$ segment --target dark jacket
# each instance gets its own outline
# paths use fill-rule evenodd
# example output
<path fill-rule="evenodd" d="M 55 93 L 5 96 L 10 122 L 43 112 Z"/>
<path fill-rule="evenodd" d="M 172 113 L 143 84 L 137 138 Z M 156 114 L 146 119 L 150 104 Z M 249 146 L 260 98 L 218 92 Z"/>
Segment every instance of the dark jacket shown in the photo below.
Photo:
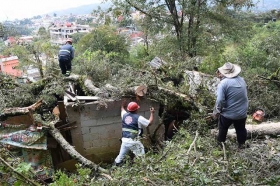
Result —
<path fill-rule="evenodd" d="M 61 47 L 59 51 L 58 57 L 60 58 L 61 57 L 65 57 L 70 59 L 68 60 L 72 60 L 74 57 L 74 48 L 71 46 L 73 45 L 71 45 L 67 43 L 68 44 L 66 44 L 62 46 Z"/>
<path fill-rule="evenodd" d="M 129 113 L 124 114 L 123 118 L 122 119 L 122 137 L 129 138 L 135 139 L 138 135 L 138 129 L 139 131 L 138 125 L 138 121 L 139 115 L 128 112 Z"/>

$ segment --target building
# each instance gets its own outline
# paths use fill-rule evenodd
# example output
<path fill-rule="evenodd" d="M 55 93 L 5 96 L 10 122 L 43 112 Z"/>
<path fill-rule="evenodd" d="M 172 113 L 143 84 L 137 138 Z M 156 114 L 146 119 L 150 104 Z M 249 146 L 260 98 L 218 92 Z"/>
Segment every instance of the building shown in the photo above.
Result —
<path fill-rule="evenodd" d="M 24 36 L 20 37 L 17 41 L 17 43 L 22 45 L 32 43 L 33 41 L 33 36 Z"/>
<path fill-rule="evenodd" d="M 67 23 L 65 24 L 60 24 L 52 25 L 49 29 L 50 31 L 51 43 L 60 45 L 65 44 L 66 40 L 71 37 L 72 34 L 79 33 L 89 33 L 91 30 L 92 29 L 88 26 L 90 25 L 75 25 L 71 23 Z"/>
<path fill-rule="evenodd" d="M 34 82 L 40 79 L 41 79 L 40 73 L 38 68 L 31 66 L 26 67 L 24 71 L 17 68 L 19 65 L 19 61 L 17 56 L 11 56 L 7 57 L 3 56 L 0 56 L 0 72 L 6 75 L 9 75 L 17 79 L 19 83 L 20 82 L 26 82 L 27 79 L 32 82 Z"/>
<path fill-rule="evenodd" d="M 4 44 L 7 46 L 18 44 L 19 45 L 29 44 L 29 43 L 33 42 L 33 36 L 24 36 L 17 38 L 10 36 L 12 37 L 8 37 L 7 40 L 4 41 Z"/>
<path fill-rule="evenodd" d="M 20 69 L 17 69 L 17 66 L 19 66 L 19 61 L 17 56 L 12 56 L 6 57 L 2 56 L 1 58 L 0 56 L 0 72 L 4 73 L 2 74 L 10 75 L 14 77 L 21 77 L 23 73 Z"/>
<path fill-rule="evenodd" d="M 4 41 L 4 43 L 6 46 L 10 46 L 11 45 L 16 44 L 16 39 L 13 37 L 11 36 L 7 38 L 8 39 Z"/>

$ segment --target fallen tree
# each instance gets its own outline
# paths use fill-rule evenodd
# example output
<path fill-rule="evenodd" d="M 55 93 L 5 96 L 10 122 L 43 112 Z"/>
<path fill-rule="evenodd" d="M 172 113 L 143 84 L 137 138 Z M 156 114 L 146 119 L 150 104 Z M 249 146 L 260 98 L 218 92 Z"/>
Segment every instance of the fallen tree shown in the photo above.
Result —
<path fill-rule="evenodd" d="M 82 156 L 80 153 L 75 150 L 75 148 L 68 143 L 57 128 L 55 128 L 55 124 L 59 121 L 57 120 L 54 121 L 48 124 L 48 127 L 50 127 L 48 132 L 53 136 L 60 145 L 71 157 L 87 167 L 88 167 L 96 171 L 99 171 L 104 173 L 108 173 L 108 171 L 107 170 L 100 167 L 91 161 Z"/>
<path fill-rule="evenodd" d="M 46 129 L 48 130 L 48 131 L 61 146 L 71 157 L 79 162 L 83 165 L 92 169 L 98 172 L 108 173 L 108 171 L 107 170 L 100 167 L 94 163 L 84 157 L 78 152 L 76 151 L 74 147 L 69 144 L 65 139 L 60 132 L 61 131 L 54 126 L 59 122 L 59 118 L 58 117 L 53 121 L 49 122 L 43 121 L 40 115 L 38 114 L 32 114 L 35 109 L 39 107 L 41 105 L 42 101 L 43 100 L 39 100 L 39 101 L 35 103 L 30 106 L 22 108 L 16 107 L 18 108 L 9 108 L 5 109 L 1 116 L 4 118 L 11 116 L 27 114 L 31 117 L 33 121 L 32 123 L 36 125 L 37 126 L 41 126 Z"/>
<path fill-rule="evenodd" d="M 39 107 L 42 103 L 43 100 L 41 98 L 40 100 L 33 104 L 27 107 L 20 107 L 10 108 L 6 108 L 2 111 L 0 115 L 0 119 L 3 120 L 8 117 L 19 115 L 27 114 L 31 112 L 29 111 L 35 111 L 35 109 Z"/>
<path fill-rule="evenodd" d="M 264 123 L 255 125 L 251 125 L 251 124 L 246 125 L 247 133 L 247 137 L 248 139 L 255 138 L 262 138 L 267 135 L 267 136 L 276 137 L 279 135 L 280 135 L 280 124 L 279 122 L 277 123 Z M 227 137 L 231 139 L 236 139 L 236 134 L 235 129 L 229 129 L 228 132 Z M 216 135 L 218 134 L 218 129 L 212 129 L 211 132 L 211 134 Z"/>

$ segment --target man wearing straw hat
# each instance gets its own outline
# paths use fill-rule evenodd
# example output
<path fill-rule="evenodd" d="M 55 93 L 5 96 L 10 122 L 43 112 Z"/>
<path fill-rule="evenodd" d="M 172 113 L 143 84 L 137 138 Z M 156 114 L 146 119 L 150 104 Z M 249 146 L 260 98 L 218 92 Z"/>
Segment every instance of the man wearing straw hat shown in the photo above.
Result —
<path fill-rule="evenodd" d="M 245 127 L 245 122 L 246 124 L 248 106 L 247 87 L 246 83 L 243 78 L 238 75 L 241 71 L 240 66 L 227 62 L 222 67 L 218 68 L 217 72 L 216 72 L 221 81 L 217 88 L 217 95 L 215 107 L 212 116 L 214 118 L 218 118 L 219 127 L 218 140 L 220 143 L 226 141 L 227 132 L 229 127 L 233 124 L 236 131 L 238 144 L 238 148 L 245 148 L 245 143 L 247 136 L 247 131 Z"/>

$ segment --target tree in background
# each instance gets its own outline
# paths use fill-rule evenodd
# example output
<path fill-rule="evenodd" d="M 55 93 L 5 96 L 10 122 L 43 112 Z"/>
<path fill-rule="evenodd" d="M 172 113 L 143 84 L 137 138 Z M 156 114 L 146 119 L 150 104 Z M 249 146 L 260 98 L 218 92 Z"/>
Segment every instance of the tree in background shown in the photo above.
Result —
<path fill-rule="evenodd" d="M 7 38 L 12 36 L 13 37 L 25 35 L 30 35 L 32 33 L 32 29 L 27 26 L 23 25 L 16 25 L 9 22 L 4 22 L 0 25 L 2 25 L 2 29 L 3 33 L 2 31 L 3 37 L 2 35 L 3 40 L 7 40 Z"/>
<path fill-rule="evenodd" d="M 75 33 L 72 35 L 71 36 L 73 44 L 74 43 L 78 43 L 82 37 L 86 35 L 88 33 L 83 33 L 79 32 L 81 33 Z"/>
<path fill-rule="evenodd" d="M 4 36 L 4 28 L 2 24 L 0 22 L 0 38 L 3 38 Z"/>
<path fill-rule="evenodd" d="M 37 34 L 38 34 L 39 38 L 45 40 L 43 39 L 47 40 L 50 39 L 50 35 L 48 31 L 47 31 L 45 27 L 40 27 Z"/>
<path fill-rule="evenodd" d="M 87 34 L 81 38 L 75 47 L 76 47 L 76 54 L 77 56 L 87 51 L 91 52 L 98 51 L 104 52 L 108 54 L 110 53 L 112 57 L 111 56 L 112 61 L 122 63 L 128 58 L 129 54 L 127 49 L 128 47 L 125 38 L 118 34 L 118 32 L 115 28 L 108 26 L 100 26 L 96 28 L 95 28 L 91 33 Z"/>
<path fill-rule="evenodd" d="M 26 67 L 32 66 L 38 68 L 41 78 L 45 78 L 46 70 L 44 70 L 44 66 L 48 68 L 49 67 L 50 68 L 55 66 L 55 57 L 57 54 L 57 48 L 51 45 L 49 41 L 43 40 L 39 40 L 26 45 L 15 45 L 5 48 L 3 52 L 4 55 L 13 55 L 18 57 L 20 62 L 19 68 L 23 70 L 24 71 Z"/>
<path fill-rule="evenodd" d="M 146 1 L 130 0 L 112 0 L 115 9 L 122 10 L 122 14 L 126 14 L 130 13 L 130 10 L 136 10 L 143 14 L 156 24 L 160 23 L 164 24 L 166 28 L 169 28 L 165 34 L 175 36 L 174 43 L 175 41 L 177 47 L 173 50 L 179 50 L 183 60 L 187 57 L 194 57 L 203 53 L 206 47 L 213 38 L 218 37 L 213 31 L 214 25 L 216 29 L 220 29 L 224 26 L 228 28 L 228 30 L 235 28 L 234 20 L 227 12 L 228 8 L 232 8 L 240 10 L 244 7 L 250 7 L 253 5 L 251 0 L 246 0 L 240 1 L 236 0 L 224 1 L 216 0 L 212 1 L 208 0 L 185 0 L 187 1 L 174 0 L 156 1 L 150 0 Z"/>

